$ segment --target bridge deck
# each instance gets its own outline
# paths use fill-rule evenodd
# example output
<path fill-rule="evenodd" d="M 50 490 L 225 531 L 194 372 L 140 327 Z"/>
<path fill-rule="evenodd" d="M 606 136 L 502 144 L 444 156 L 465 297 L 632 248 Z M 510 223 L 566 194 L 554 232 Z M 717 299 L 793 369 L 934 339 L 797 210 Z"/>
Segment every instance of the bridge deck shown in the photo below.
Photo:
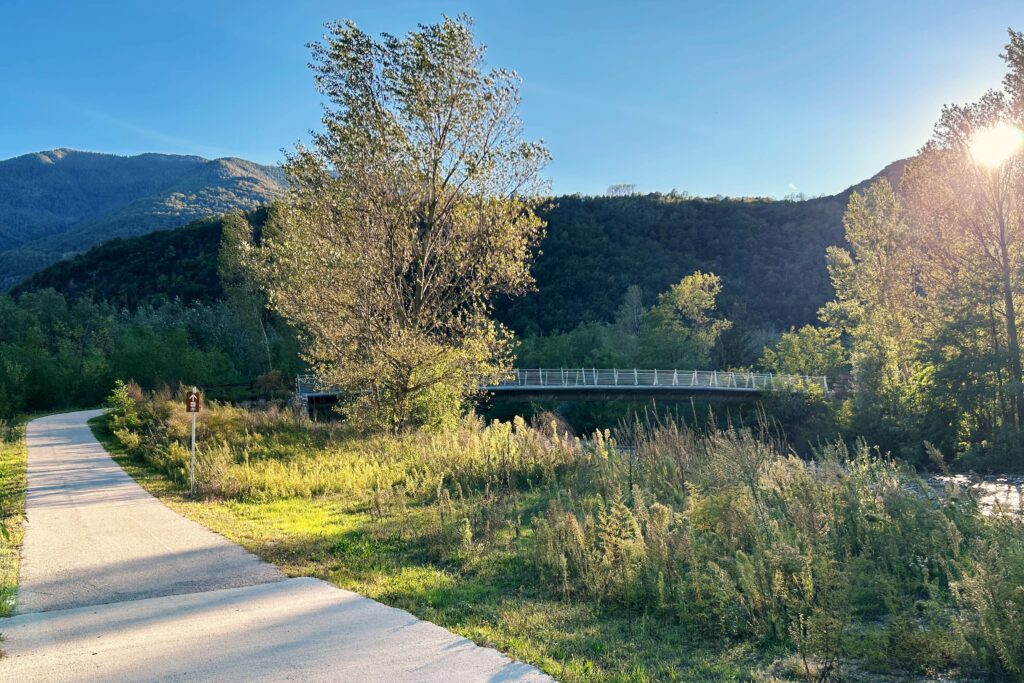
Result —
<path fill-rule="evenodd" d="M 695 396 L 740 400 L 774 392 L 805 392 L 814 386 L 829 394 L 827 377 L 732 371 L 605 369 L 590 368 L 526 369 L 514 369 L 507 379 L 496 384 L 482 386 L 481 390 L 491 394 L 495 400 L 640 400 L 650 398 L 684 398 Z M 340 392 L 317 382 L 315 377 L 307 375 L 296 378 L 296 394 L 302 400 L 337 397 Z"/>

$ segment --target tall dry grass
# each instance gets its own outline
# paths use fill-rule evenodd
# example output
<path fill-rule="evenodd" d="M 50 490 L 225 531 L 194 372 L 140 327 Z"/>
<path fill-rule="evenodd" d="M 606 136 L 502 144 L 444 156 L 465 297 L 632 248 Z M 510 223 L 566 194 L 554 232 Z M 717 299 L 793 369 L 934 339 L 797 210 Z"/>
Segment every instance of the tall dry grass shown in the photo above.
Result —
<path fill-rule="evenodd" d="M 931 675 L 957 670 L 1016 679 L 1024 662 L 1024 536 L 1019 522 L 985 519 L 968 493 L 952 489 L 937 497 L 910 469 L 859 444 L 851 449 L 841 444 L 821 448 L 812 462 L 784 453 L 770 437 L 747 428 L 699 433 L 674 423 L 627 426 L 578 439 L 554 422 L 486 423 L 472 416 L 445 432 L 360 436 L 339 423 L 312 423 L 288 409 L 253 411 L 213 404 L 201 415 L 198 480 L 201 494 L 256 502 L 285 497 L 336 496 L 373 516 L 378 539 L 421 545 L 430 559 L 469 571 L 494 549 L 515 553 L 551 595 L 677 625 L 698 642 L 749 642 L 794 653 L 802 676 L 814 681 L 837 677 L 845 661 L 881 672 L 896 670 Z M 189 418 L 169 391 L 143 397 L 129 386 L 112 398 L 117 436 L 131 453 L 179 482 L 187 480 Z"/>

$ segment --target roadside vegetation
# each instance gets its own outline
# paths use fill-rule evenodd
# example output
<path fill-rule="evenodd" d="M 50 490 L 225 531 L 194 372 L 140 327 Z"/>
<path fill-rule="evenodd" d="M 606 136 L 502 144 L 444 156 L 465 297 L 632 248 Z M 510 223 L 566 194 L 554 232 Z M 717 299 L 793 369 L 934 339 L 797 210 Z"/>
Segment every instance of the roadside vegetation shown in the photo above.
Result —
<path fill-rule="evenodd" d="M 25 506 L 26 466 L 25 420 L 16 418 L 10 421 L 0 419 L 0 616 L 7 616 L 13 613 L 15 606 Z"/>
<path fill-rule="evenodd" d="M 95 428 L 120 454 L 125 467 L 170 505 L 297 575 L 314 575 L 403 609 L 534 664 L 563 681 L 732 679 L 829 680 L 847 674 L 891 673 L 1020 679 L 1024 656 L 1024 539 L 1016 520 L 982 517 L 969 493 L 952 489 L 939 496 L 904 466 L 860 447 L 824 446 L 810 462 L 783 453 L 766 434 L 751 429 L 696 432 L 674 423 L 636 424 L 578 439 L 555 421 L 491 423 L 468 417 L 451 430 L 360 436 L 343 423 L 311 423 L 289 410 L 250 411 L 214 404 L 201 415 L 197 501 L 186 498 L 188 418 L 170 391 L 145 395 L 135 386 L 120 386 L 111 397 L 112 413 Z"/>
<path fill-rule="evenodd" d="M 312 56 L 317 88 L 328 103 L 322 131 L 287 160 L 288 197 L 255 219 L 238 214 L 222 220 L 216 275 L 224 296 L 211 304 L 141 304 L 131 312 L 42 290 L 0 303 L 0 384 L 0 416 L 41 407 L 45 400 L 88 401 L 122 377 L 110 398 L 111 413 L 95 427 L 126 468 L 168 504 L 296 574 L 322 577 L 530 661 L 564 681 L 892 678 L 1024 679 L 1024 531 L 1018 518 L 982 515 L 970 493 L 952 487 L 937 493 L 915 472 L 925 469 L 1024 470 L 1024 381 L 1017 318 L 1024 274 L 1024 35 L 1010 31 L 1005 86 L 972 104 L 944 108 L 933 138 L 898 178 L 882 178 L 849 197 L 843 243 L 821 254 L 836 296 L 819 309 L 819 321 L 779 335 L 718 304 L 731 285 L 709 271 L 715 262 L 690 264 L 660 293 L 637 287 L 602 295 L 600 320 L 584 311 L 563 324 L 523 321 L 530 308 L 512 309 L 525 336 L 520 345 L 493 313 L 533 286 L 532 264 L 543 236 L 546 147 L 523 137 L 517 76 L 487 67 L 468 18 L 459 17 L 375 41 L 350 23 L 333 23 Z M 560 417 L 537 411 L 492 422 L 473 416 L 479 385 L 506 374 L 513 364 L 747 368 L 835 377 L 833 395 L 816 392 L 766 396 L 760 421 L 746 412 L 684 422 L 627 408 L 578 409 L 575 423 L 617 428 L 573 432 Z M 340 391 L 341 422 L 317 423 L 277 403 L 256 411 L 210 401 L 199 423 L 198 498 L 186 498 L 188 418 L 171 386 L 242 384 L 256 376 L 280 396 L 299 367 Z M 787 276 L 786 286 L 755 285 L 794 311 L 816 297 L 782 301 L 782 291 L 802 287 Z M 604 272 L 585 273 L 604 291 Z M 997 150 L 977 148 L 995 133 Z"/>

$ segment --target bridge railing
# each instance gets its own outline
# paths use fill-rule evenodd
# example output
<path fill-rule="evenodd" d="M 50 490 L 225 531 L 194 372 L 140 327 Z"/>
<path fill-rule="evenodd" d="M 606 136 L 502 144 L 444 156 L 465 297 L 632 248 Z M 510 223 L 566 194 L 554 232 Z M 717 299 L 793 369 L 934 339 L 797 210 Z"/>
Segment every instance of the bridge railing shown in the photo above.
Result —
<path fill-rule="evenodd" d="M 506 379 L 496 384 L 480 387 L 487 391 L 524 389 L 593 388 L 631 388 L 650 387 L 710 389 L 768 392 L 789 392 L 806 390 L 811 387 L 818 387 L 826 393 L 830 391 L 828 379 L 822 376 L 794 375 L 738 371 L 632 369 L 564 368 L 518 368 Z M 301 397 L 331 395 L 338 392 L 319 383 L 314 375 L 299 375 L 296 380 L 296 393 Z"/>
<path fill-rule="evenodd" d="M 323 395 L 332 395 L 338 393 L 336 389 L 326 386 L 319 382 L 316 376 L 311 374 L 306 374 L 296 376 L 296 394 L 301 397 Z"/>
<path fill-rule="evenodd" d="M 825 392 L 829 392 L 828 379 L 822 376 L 792 375 L 736 371 L 724 371 L 637 369 L 559 368 L 555 369 L 540 368 L 533 369 L 522 368 L 514 370 L 513 376 L 501 382 L 482 388 L 490 390 L 500 389 L 561 388 L 591 387 L 599 388 L 662 387 L 729 389 L 760 391 L 791 391 L 819 387 Z"/>

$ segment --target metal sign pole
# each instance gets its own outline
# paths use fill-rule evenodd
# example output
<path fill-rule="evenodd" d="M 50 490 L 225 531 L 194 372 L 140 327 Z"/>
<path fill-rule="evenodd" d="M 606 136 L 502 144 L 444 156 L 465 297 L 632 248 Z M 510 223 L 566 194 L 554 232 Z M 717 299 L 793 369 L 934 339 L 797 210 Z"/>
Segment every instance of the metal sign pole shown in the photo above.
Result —
<path fill-rule="evenodd" d="M 190 484 L 190 496 L 195 496 L 195 478 L 196 456 L 196 413 L 192 413 L 191 418 L 192 435 L 191 442 Z"/>
<path fill-rule="evenodd" d="M 190 497 L 194 497 L 195 493 L 195 480 L 196 458 L 196 426 L 197 410 L 190 405 L 191 419 L 191 446 L 190 469 Z M 197 388 L 193 387 L 192 394 L 197 395 Z M 197 402 L 194 402 L 196 409 L 197 407 Z"/>

